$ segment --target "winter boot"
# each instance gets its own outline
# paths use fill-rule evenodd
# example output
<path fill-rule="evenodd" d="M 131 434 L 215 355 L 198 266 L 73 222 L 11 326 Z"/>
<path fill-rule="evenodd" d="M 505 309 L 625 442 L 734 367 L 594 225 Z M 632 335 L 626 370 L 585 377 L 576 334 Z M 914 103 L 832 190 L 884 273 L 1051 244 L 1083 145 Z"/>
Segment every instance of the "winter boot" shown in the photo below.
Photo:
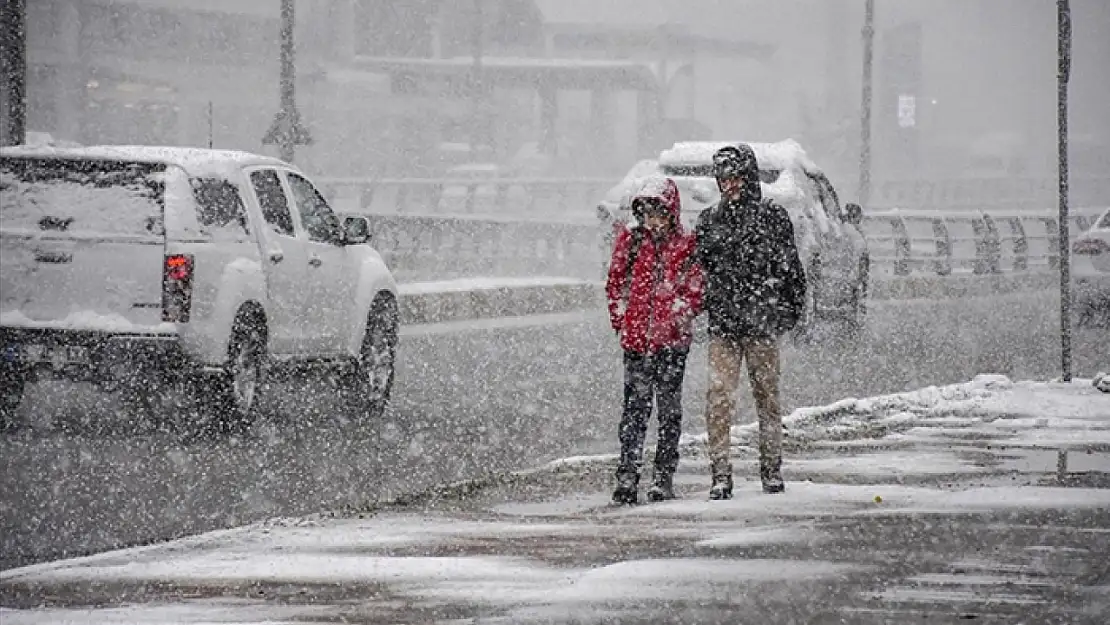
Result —
<path fill-rule="evenodd" d="M 733 481 L 731 475 L 714 475 L 712 484 L 709 493 L 710 500 L 727 500 L 732 498 Z"/>
<path fill-rule="evenodd" d="M 655 475 L 653 486 L 647 491 L 647 499 L 651 502 L 660 502 L 675 499 L 675 495 L 673 485 L 673 477 L 669 472 Z"/>
<path fill-rule="evenodd" d="M 767 494 L 776 494 L 783 493 L 785 489 L 785 484 L 781 474 L 781 466 L 782 462 L 781 457 L 771 460 L 761 460 L 760 473 L 762 484 L 763 492 Z"/>
<path fill-rule="evenodd" d="M 638 504 L 638 484 L 639 478 L 638 474 L 630 472 L 618 472 L 617 477 L 617 485 L 613 492 L 612 500 L 615 505 L 634 505 Z"/>

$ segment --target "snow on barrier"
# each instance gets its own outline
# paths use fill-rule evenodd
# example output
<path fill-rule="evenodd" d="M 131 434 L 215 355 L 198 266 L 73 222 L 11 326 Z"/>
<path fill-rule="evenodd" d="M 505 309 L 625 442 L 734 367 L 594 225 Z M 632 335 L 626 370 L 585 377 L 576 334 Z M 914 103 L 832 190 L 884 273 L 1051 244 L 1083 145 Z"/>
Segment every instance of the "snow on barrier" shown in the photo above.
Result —
<path fill-rule="evenodd" d="M 601 301 L 599 284 L 565 278 L 483 278 L 409 283 L 399 284 L 400 315 L 402 324 L 421 324 L 567 312 L 597 308 Z"/>

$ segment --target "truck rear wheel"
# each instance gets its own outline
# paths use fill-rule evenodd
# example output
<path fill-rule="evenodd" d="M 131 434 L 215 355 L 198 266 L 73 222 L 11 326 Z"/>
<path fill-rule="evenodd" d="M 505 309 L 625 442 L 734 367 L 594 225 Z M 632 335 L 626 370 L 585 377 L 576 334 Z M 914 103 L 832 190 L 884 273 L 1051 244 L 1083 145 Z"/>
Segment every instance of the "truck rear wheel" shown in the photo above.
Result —
<path fill-rule="evenodd" d="M 228 351 L 228 360 L 222 372 L 206 378 L 194 386 L 203 428 L 216 433 L 233 433 L 245 431 L 261 416 L 267 382 L 266 353 L 267 337 L 265 321 L 258 314 L 241 315 L 234 325 Z"/>

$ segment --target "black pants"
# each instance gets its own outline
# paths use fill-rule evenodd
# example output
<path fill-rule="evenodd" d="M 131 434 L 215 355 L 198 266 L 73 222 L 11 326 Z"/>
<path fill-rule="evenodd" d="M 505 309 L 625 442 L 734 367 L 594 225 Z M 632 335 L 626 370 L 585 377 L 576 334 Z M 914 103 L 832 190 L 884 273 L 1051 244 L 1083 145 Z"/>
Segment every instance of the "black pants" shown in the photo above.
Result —
<path fill-rule="evenodd" d="M 621 450 L 617 477 L 637 479 L 643 462 L 643 446 L 652 409 L 652 399 L 656 402 L 659 427 L 655 464 L 656 479 L 673 475 L 679 460 L 678 445 L 682 427 L 682 389 L 687 353 L 687 349 L 665 349 L 650 355 L 626 352 L 624 356 L 625 374 L 623 411 L 618 434 Z"/>

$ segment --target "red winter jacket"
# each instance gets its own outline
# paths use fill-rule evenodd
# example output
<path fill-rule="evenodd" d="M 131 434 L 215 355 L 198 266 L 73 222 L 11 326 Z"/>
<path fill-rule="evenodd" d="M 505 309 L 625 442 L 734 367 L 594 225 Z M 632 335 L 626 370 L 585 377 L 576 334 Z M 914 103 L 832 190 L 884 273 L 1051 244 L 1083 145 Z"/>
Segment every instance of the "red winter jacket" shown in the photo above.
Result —
<path fill-rule="evenodd" d="M 642 225 L 634 221 L 618 232 L 610 264 L 606 289 L 612 327 L 619 332 L 623 349 L 639 353 L 651 353 L 666 347 L 688 347 L 692 340 L 693 320 L 702 309 L 703 277 L 701 268 L 695 261 L 695 236 L 684 229 L 681 222 L 679 192 L 672 179 L 650 180 L 635 198 L 658 198 L 669 210 L 672 217 L 672 228 L 658 240 Z M 628 264 L 633 245 L 638 239 L 639 249 L 630 272 Z"/>

